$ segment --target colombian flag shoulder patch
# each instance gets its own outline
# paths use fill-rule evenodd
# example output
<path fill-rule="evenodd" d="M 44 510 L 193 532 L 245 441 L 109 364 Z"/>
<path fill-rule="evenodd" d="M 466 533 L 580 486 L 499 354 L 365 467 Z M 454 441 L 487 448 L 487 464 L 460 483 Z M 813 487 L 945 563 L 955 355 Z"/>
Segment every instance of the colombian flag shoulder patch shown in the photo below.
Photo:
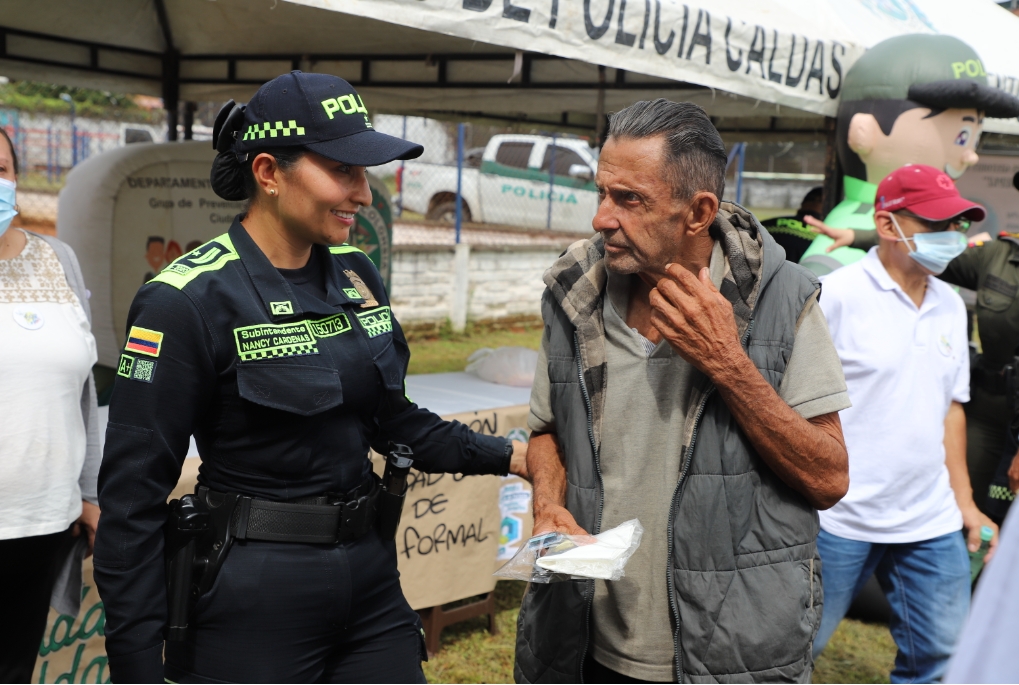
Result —
<path fill-rule="evenodd" d="M 154 357 L 158 357 L 160 352 L 164 334 L 160 332 L 135 326 L 132 326 L 129 332 L 125 350 Z"/>

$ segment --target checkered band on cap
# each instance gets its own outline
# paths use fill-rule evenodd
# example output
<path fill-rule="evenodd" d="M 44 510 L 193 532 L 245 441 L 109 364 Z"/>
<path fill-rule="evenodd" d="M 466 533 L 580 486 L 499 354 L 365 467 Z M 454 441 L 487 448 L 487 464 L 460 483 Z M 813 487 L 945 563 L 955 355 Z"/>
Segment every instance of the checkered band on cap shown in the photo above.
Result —
<path fill-rule="evenodd" d="M 243 137 L 245 141 L 249 140 L 262 139 L 267 137 L 274 138 L 281 136 L 285 137 L 289 137 L 292 133 L 297 136 L 305 135 L 305 128 L 297 125 L 296 120 L 290 120 L 286 122 L 281 121 L 271 122 L 265 122 L 261 124 L 253 124 L 249 126 Z"/>

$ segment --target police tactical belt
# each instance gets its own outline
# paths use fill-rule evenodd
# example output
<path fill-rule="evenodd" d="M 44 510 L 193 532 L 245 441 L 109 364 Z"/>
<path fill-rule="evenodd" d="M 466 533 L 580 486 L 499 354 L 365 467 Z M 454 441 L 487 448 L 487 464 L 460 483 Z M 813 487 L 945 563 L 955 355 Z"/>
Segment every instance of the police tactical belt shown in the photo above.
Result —
<path fill-rule="evenodd" d="M 343 498 L 327 495 L 303 498 L 287 502 L 263 500 L 242 495 L 238 496 L 230 522 L 231 537 L 235 540 L 253 540 L 321 544 L 333 544 L 359 538 L 368 532 L 375 523 L 377 515 L 377 506 L 381 485 L 377 477 L 373 477 L 363 485 Z M 204 500 L 213 500 L 226 495 L 201 486 L 195 491 Z"/>

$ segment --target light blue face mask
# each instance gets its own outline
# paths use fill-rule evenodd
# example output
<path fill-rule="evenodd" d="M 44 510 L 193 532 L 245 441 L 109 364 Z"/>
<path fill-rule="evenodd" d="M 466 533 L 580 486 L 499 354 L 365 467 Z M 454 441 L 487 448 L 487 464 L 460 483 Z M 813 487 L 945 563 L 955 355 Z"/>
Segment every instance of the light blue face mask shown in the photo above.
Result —
<path fill-rule="evenodd" d="M 0 179 L 0 237 L 5 233 L 14 217 L 19 213 L 15 210 L 16 201 L 16 183 L 5 179 Z"/>
<path fill-rule="evenodd" d="M 967 240 L 965 235 L 956 231 L 947 231 L 932 233 L 918 233 L 909 238 L 905 237 L 894 215 L 890 214 L 893 223 L 900 236 L 900 242 L 905 242 L 910 249 L 909 256 L 926 269 L 935 275 L 939 275 L 944 272 L 950 262 L 961 254 L 967 248 Z M 910 240 L 915 247 L 910 246 Z"/>

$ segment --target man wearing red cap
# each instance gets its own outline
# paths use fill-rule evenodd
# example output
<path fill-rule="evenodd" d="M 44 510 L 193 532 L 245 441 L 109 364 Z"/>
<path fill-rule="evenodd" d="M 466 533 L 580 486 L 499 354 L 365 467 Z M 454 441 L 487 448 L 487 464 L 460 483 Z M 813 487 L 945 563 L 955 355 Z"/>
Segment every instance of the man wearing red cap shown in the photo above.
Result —
<path fill-rule="evenodd" d="M 878 185 L 874 219 L 879 242 L 861 261 L 824 276 L 822 306 L 844 371 L 852 407 L 840 413 L 850 461 L 850 492 L 830 510 L 820 512 L 821 530 L 818 541 L 826 597 L 822 622 L 814 644 L 815 656 L 821 652 L 852 601 L 871 574 L 875 574 L 892 607 L 891 633 L 899 647 L 891 682 L 935 682 L 942 676 L 969 607 L 970 581 L 966 534 L 978 544 L 981 526 L 994 530 L 991 553 L 997 543 L 997 528 L 975 505 L 966 465 L 964 403 L 969 401 L 969 362 L 965 306 L 958 294 L 936 277 L 967 247 L 962 225 L 985 218 L 985 208 L 962 198 L 947 174 L 927 165 L 909 165 L 892 172 Z"/>

